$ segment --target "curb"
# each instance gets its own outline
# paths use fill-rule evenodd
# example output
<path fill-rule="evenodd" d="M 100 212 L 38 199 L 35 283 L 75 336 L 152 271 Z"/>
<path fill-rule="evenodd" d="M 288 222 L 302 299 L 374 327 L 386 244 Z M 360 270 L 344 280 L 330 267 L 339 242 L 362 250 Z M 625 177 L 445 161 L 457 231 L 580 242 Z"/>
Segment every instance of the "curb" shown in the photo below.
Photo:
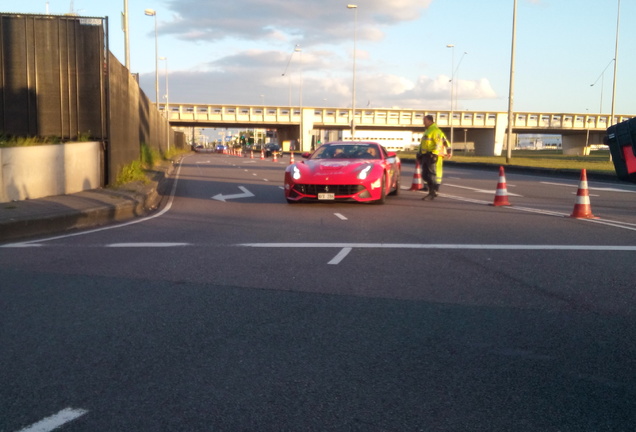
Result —
<path fill-rule="evenodd" d="M 171 163 L 149 172 L 150 182 L 146 184 L 140 183 L 128 184 L 121 188 L 104 188 L 84 191 L 79 193 L 11 203 L 6 203 L 13 207 L 11 217 L 0 220 L 0 242 L 22 240 L 32 237 L 54 234 L 59 234 L 78 229 L 83 229 L 102 226 L 114 222 L 120 222 L 147 215 L 159 208 L 163 197 L 162 192 L 168 176 L 173 171 L 173 164 Z"/>

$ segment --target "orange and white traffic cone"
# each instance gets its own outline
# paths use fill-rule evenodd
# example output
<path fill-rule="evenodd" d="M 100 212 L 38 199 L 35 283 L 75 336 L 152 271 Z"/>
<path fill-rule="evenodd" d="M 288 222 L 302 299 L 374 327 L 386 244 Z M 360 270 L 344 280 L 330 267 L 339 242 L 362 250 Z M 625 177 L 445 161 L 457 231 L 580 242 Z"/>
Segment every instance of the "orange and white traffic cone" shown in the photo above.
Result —
<path fill-rule="evenodd" d="M 582 169 L 581 173 L 579 186 L 578 188 L 576 202 L 574 207 L 573 212 L 569 217 L 576 218 L 598 219 L 592 214 L 591 209 L 587 180 L 586 169 Z"/>
<path fill-rule="evenodd" d="M 250 152 L 250 159 L 254 159 L 254 154 L 252 149 Z"/>
<path fill-rule="evenodd" d="M 265 159 L 264 152 L 264 150 L 261 150 L 261 155 L 260 159 L 263 160 Z"/>
<path fill-rule="evenodd" d="M 511 205 L 508 200 L 507 189 L 505 175 L 503 166 L 500 166 L 499 175 L 499 179 L 493 204 L 493 206 L 504 206 Z"/>
<path fill-rule="evenodd" d="M 413 176 L 413 180 L 411 188 L 408 190 L 413 191 L 418 191 L 423 189 L 422 172 L 420 164 L 418 160 L 416 160 L 416 166 L 415 171 Z"/>
<path fill-rule="evenodd" d="M 277 155 L 279 153 L 275 152 L 272 152 L 272 157 L 273 157 L 272 161 L 274 162 L 278 162 Z"/>
<path fill-rule="evenodd" d="M 288 163 L 293 164 L 294 162 L 294 153 L 293 150 L 290 154 L 290 162 Z"/>

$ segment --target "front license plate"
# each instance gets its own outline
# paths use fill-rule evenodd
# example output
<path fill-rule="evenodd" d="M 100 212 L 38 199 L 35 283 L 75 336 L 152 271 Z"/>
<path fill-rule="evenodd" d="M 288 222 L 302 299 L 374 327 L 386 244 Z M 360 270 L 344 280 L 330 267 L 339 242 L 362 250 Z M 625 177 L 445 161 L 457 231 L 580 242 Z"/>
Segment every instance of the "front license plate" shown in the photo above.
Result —
<path fill-rule="evenodd" d="M 334 200 L 335 198 L 335 194 L 333 193 L 319 193 L 318 195 L 318 199 L 321 200 Z"/>

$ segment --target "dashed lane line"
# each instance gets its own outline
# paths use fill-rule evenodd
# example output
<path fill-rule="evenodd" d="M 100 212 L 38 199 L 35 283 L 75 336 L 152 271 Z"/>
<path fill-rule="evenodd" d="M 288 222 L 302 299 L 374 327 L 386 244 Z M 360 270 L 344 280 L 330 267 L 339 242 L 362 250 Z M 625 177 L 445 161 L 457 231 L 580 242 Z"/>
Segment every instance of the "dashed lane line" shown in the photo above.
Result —
<path fill-rule="evenodd" d="M 86 414 L 89 411 L 81 409 L 66 408 L 51 416 L 20 430 L 19 432 L 50 432 Z"/>
<path fill-rule="evenodd" d="M 327 263 L 330 265 L 336 265 L 340 263 L 352 250 L 352 248 L 344 248 L 333 258 Z"/>

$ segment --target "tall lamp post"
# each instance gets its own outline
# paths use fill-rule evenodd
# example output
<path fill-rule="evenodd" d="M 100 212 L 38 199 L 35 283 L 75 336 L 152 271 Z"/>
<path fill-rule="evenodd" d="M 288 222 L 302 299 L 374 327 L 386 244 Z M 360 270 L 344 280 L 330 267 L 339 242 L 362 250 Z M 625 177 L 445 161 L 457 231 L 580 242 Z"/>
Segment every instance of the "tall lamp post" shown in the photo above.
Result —
<path fill-rule="evenodd" d="M 288 76 L 289 86 L 289 106 L 290 108 L 292 104 L 292 100 L 291 92 L 292 94 L 291 76 L 287 74 L 288 70 L 289 67 L 293 57 L 294 52 L 301 52 L 300 45 L 297 44 L 292 52 L 290 56 L 284 72 L 283 71 L 282 76 Z"/>
<path fill-rule="evenodd" d="M 600 100 L 600 104 L 599 113 L 602 114 L 603 110 L 603 99 L 604 79 L 604 74 L 607 69 L 614 61 L 614 59 L 612 59 L 605 68 L 599 76 L 595 81 L 595 82 L 589 85 L 592 87 L 597 84 L 598 81 L 601 80 Z"/>
<path fill-rule="evenodd" d="M 298 47 L 296 50 L 300 53 L 299 66 L 299 99 L 300 121 L 300 129 L 299 146 L 298 150 L 303 151 L 304 135 L 303 109 L 303 101 L 302 97 L 303 89 L 303 85 L 302 62 L 302 50 Z"/>
<path fill-rule="evenodd" d="M 351 137 L 353 141 L 355 134 L 355 112 L 356 90 L 356 52 L 357 30 L 357 4 L 348 4 L 347 7 L 349 9 L 354 9 L 354 32 L 353 55 L 353 70 L 352 93 L 352 106 L 351 129 Z"/>
<path fill-rule="evenodd" d="M 168 152 L 170 149 L 170 112 L 169 105 L 168 74 L 168 57 L 160 57 L 159 60 L 165 60 L 166 63 L 165 72 L 166 89 L 165 98 L 166 102 L 165 103 L 164 112 L 167 120 L 166 129 L 166 139 Z M 158 103 L 157 106 L 158 108 Z"/>
<path fill-rule="evenodd" d="M 514 85 L 514 73 L 515 59 L 516 37 L 516 22 L 517 4 L 517 0 L 514 0 L 513 9 L 512 35 L 511 52 L 510 76 L 509 89 L 508 121 L 507 134 L 507 146 L 506 163 L 510 162 L 512 154 L 512 143 L 513 117 Z"/>
<path fill-rule="evenodd" d="M 449 119 L 450 129 L 450 143 L 452 149 L 453 140 L 453 136 L 454 128 L 453 130 L 454 110 L 454 89 L 455 85 L 454 74 L 454 58 L 455 44 L 447 44 L 446 47 L 451 49 L 452 52 L 451 57 L 452 58 L 451 63 L 451 75 L 450 82 L 451 86 L 450 107 L 450 115 Z"/>
<path fill-rule="evenodd" d="M 617 67 L 618 57 L 619 35 L 620 11 L 620 0 L 618 0 L 617 9 L 617 19 L 616 30 L 615 47 L 614 64 L 613 85 L 612 96 L 611 117 L 611 121 L 610 125 L 615 125 L 615 101 L 616 85 Z"/>
<path fill-rule="evenodd" d="M 146 8 L 144 12 L 146 16 L 154 16 L 155 34 L 155 80 L 156 100 L 157 108 L 159 101 L 159 83 L 158 60 L 159 60 L 158 53 L 158 43 L 157 20 L 157 15 L 155 10 Z"/>
<path fill-rule="evenodd" d="M 164 60 L 165 62 L 165 94 L 164 96 L 166 101 L 165 104 L 165 108 L 166 118 L 170 119 L 169 118 L 170 113 L 169 106 L 169 81 L 168 62 L 168 58 L 166 57 L 160 57 L 159 60 Z"/>
<path fill-rule="evenodd" d="M 128 8 L 128 0 L 124 0 L 123 24 L 124 37 L 125 43 L 125 66 L 130 72 L 130 60 L 129 37 L 129 31 Z"/>

